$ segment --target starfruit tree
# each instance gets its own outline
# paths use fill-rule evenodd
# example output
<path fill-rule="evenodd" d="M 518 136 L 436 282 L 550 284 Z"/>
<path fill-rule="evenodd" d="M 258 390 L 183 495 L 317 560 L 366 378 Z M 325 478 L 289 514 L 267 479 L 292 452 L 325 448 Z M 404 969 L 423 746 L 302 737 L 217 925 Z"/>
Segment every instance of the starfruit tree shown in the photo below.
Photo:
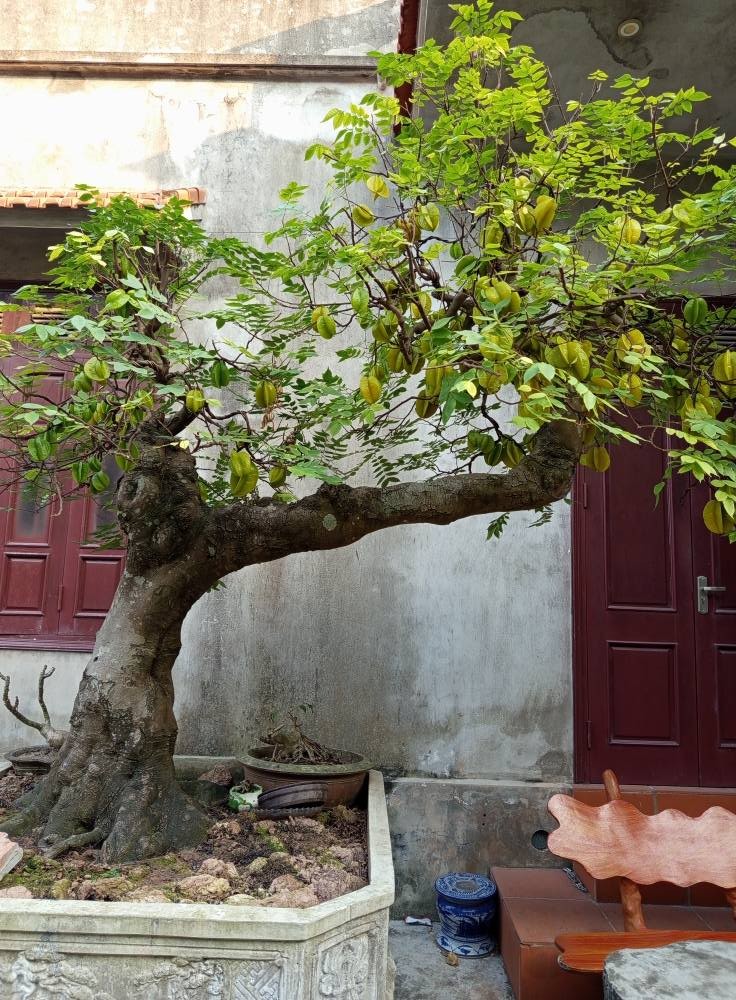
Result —
<path fill-rule="evenodd" d="M 704 518 L 710 530 L 735 537 L 736 353 L 728 347 L 729 308 L 712 304 L 734 281 L 736 174 L 727 159 L 734 143 L 695 117 L 693 108 L 707 96 L 693 88 L 654 94 L 648 80 L 591 74 L 588 94 L 561 106 L 543 63 L 510 37 L 517 16 L 479 2 L 455 7 L 454 36 L 444 48 L 430 40 L 413 55 L 378 55 L 378 71 L 390 89 L 329 115 L 335 138 L 307 149 L 306 161 L 321 161 L 317 193 L 295 182 L 283 191 L 280 226 L 256 247 L 232 239 L 209 239 L 176 201 L 156 212 L 122 197 L 103 207 L 89 190 L 90 217 L 51 252 L 48 290 L 65 318 L 22 326 L 2 347 L 18 364 L 3 377 L 0 431 L 6 443 L 5 477 L 13 467 L 40 499 L 90 490 L 110 496 L 127 543 L 127 566 L 80 685 L 67 737 L 49 774 L 21 801 L 6 830 L 39 829 L 40 844 L 53 855 L 82 844 L 99 844 L 109 860 L 133 860 L 201 839 L 207 820 L 176 784 L 171 758 L 176 738 L 171 670 L 180 648 L 182 619 L 203 595 L 231 572 L 300 552 L 346 546 L 373 532 L 403 524 L 445 524 L 473 515 L 493 515 L 486 533 L 497 536 L 511 511 L 536 510 L 540 521 L 568 491 L 578 462 L 605 474 L 619 441 L 666 442 L 666 477 L 688 474 L 711 485 Z M 68 373 L 66 397 L 55 404 L 38 388 L 45 372 L 61 365 Z M 201 317 L 202 284 L 214 278 L 231 292 L 221 306 Z M 390 93 L 402 84 L 411 84 L 411 114 Z M 29 287 L 11 309 L 40 296 Z"/>

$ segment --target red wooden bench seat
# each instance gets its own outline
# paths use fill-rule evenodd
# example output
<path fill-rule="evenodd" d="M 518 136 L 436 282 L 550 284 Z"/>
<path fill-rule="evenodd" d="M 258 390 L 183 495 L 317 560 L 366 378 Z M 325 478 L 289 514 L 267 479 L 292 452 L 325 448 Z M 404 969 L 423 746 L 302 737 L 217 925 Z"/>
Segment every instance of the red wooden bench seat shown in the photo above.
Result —
<path fill-rule="evenodd" d="M 736 919 L 736 815 L 720 807 L 711 807 L 698 817 L 689 817 L 678 810 L 668 809 L 654 815 L 644 815 L 632 804 L 622 799 L 616 776 L 609 770 L 602 775 L 609 802 L 596 808 L 562 794 L 551 797 L 548 809 L 560 824 L 548 837 L 548 847 L 555 855 L 579 862 L 594 879 L 618 877 L 624 920 L 624 932 L 559 935 L 555 942 L 562 952 L 558 961 L 563 968 L 583 972 L 601 972 L 608 954 L 623 948 L 657 947 L 678 941 L 699 939 L 736 941 L 736 932 L 648 930 L 644 922 L 639 885 L 667 882 L 684 887 L 705 881 L 722 888 Z"/>

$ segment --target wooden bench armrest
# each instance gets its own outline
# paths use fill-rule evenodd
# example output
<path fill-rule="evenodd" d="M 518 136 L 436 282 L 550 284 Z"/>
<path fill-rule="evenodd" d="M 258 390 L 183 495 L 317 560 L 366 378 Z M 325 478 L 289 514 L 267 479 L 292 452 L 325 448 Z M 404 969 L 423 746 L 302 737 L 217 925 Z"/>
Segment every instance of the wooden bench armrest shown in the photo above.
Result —
<path fill-rule="evenodd" d="M 609 955 L 615 951 L 629 949 L 655 948 L 682 941 L 697 940 L 727 941 L 736 943 L 736 931 L 732 932 L 685 930 L 649 930 L 633 932 L 593 932 L 581 934 L 563 934 L 558 936 L 555 942 L 561 953 L 558 958 L 559 965 L 568 971 L 599 973 L 603 971 L 605 962 Z"/>

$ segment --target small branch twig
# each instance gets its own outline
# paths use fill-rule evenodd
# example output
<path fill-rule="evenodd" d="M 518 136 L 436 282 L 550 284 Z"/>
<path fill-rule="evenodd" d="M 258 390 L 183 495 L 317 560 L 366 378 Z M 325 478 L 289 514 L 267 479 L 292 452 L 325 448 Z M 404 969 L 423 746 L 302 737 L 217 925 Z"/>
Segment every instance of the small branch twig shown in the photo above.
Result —
<path fill-rule="evenodd" d="M 44 690 L 45 680 L 51 677 L 55 672 L 55 667 L 48 668 L 48 665 L 44 665 L 39 676 L 38 687 L 38 701 L 41 708 L 46 726 L 51 728 L 51 719 L 44 700 Z"/>

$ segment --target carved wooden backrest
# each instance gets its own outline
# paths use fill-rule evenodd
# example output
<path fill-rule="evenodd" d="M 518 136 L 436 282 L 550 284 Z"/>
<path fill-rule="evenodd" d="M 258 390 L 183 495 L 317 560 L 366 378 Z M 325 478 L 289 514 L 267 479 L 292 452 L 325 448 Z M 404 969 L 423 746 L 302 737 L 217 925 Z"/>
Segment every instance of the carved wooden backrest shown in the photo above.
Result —
<path fill-rule="evenodd" d="M 596 880 L 619 876 L 626 931 L 645 929 L 637 885 L 664 881 L 684 887 L 700 882 L 707 882 L 723 888 L 736 915 L 736 815 L 720 807 L 711 807 L 695 819 L 677 810 L 669 809 L 648 817 L 622 798 L 614 772 L 606 771 L 604 779 L 610 802 L 594 808 L 566 795 L 557 794 L 550 799 L 547 809 L 559 821 L 559 828 L 549 834 L 548 847 L 555 855 L 579 862 Z"/>

